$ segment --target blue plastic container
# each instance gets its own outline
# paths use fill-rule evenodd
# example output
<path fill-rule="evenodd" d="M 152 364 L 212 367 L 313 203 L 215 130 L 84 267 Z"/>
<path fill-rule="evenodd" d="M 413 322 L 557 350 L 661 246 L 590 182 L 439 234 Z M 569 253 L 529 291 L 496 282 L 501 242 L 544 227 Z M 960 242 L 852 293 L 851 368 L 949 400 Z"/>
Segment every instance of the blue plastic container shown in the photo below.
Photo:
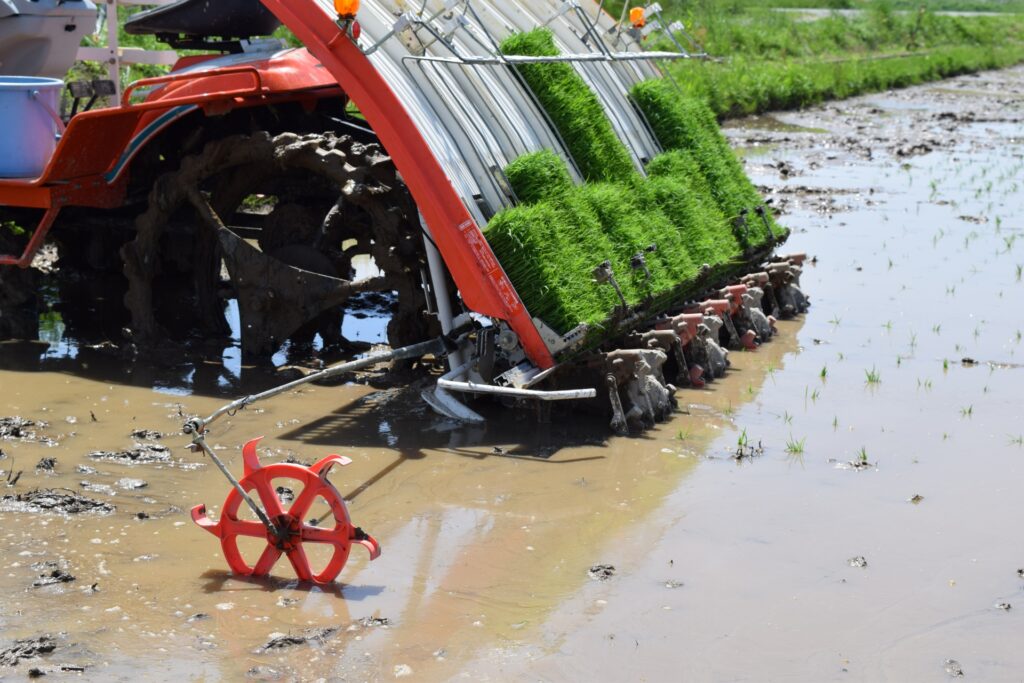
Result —
<path fill-rule="evenodd" d="M 33 77 L 0 75 L 0 178 L 35 178 L 41 175 L 53 154 L 63 127 L 57 115 L 59 99 L 64 83 L 56 79 Z"/>

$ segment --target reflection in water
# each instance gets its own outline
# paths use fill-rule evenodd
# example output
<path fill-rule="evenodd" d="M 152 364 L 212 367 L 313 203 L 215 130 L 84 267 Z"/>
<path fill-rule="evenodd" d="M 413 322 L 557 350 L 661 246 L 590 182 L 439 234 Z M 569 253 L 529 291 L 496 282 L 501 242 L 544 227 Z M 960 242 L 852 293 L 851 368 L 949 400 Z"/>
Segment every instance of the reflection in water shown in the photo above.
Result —
<path fill-rule="evenodd" d="M 482 646 L 534 638 L 546 616 L 588 581 L 586 569 L 615 555 L 619 537 L 635 537 L 643 522 L 697 465 L 692 453 L 708 442 L 723 420 L 696 407 L 677 419 L 690 430 L 685 446 L 675 437 L 682 429 L 672 424 L 638 438 L 606 441 L 607 425 L 581 416 L 557 416 L 548 425 L 483 404 L 480 409 L 504 416 L 480 426 L 461 427 L 430 415 L 411 391 L 374 392 L 365 386 L 311 387 L 243 412 L 216 425 L 209 440 L 237 475 L 241 466 L 238 446 L 252 435 L 268 434 L 260 455 L 269 463 L 291 457 L 308 462 L 334 451 L 350 456 L 354 463 L 331 474 L 332 480 L 349 501 L 353 520 L 381 540 L 385 553 L 371 565 L 357 548 L 337 591 L 310 590 L 289 580 L 287 563 L 275 570 L 283 578 L 251 583 L 226 576 L 218 544 L 190 523 L 186 510 L 204 501 L 215 518 L 228 488 L 216 469 L 94 463 L 86 453 L 130 446 L 132 429 L 143 427 L 162 432 L 176 459 L 203 464 L 203 457 L 181 450 L 186 440 L 176 434 L 185 413 L 207 413 L 223 401 L 214 395 L 165 398 L 135 384 L 142 369 L 135 365 L 126 385 L 88 380 L 91 349 L 82 348 L 76 369 L 67 358 L 69 374 L 0 372 L 6 386 L 18 386 L 0 396 L 0 414 L 19 412 L 49 418 L 56 448 L 34 443 L 3 444 L 18 463 L 57 454 L 55 473 L 26 473 L 23 485 L 80 489 L 80 481 L 90 482 L 89 494 L 114 501 L 118 511 L 108 518 L 74 517 L 65 520 L 0 512 L 0 522 L 15 530 L 5 541 L 5 558 L 28 552 L 0 578 L 0 589 L 13 596 L 4 632 L 28 636 L 43 622 L 87 645 L 104 676 L 125 676 L 171 658 L 191 662 L 210 679 L 234 679 L 249 666 L 271 664 L 300 679 L 387 672 L 401 662 L 433 678 L 457 674 L 460 663 Z M 778 342 L 736 360 L 738 381 L 717 383 L 714 394 L 739 405 L 755 396 L 768 364 L 782 368 L 784 354 L 793 350 L 790 329 Z M 279 653 L 280 659 L 251 655 L 271 634 L 343 626 L 312 658 L 307 649 Z M 79 581 L 47 594 L 23 591 L 39 573 L 31 563 L 64 559 Z M 225 375 L 218 364 L 161 369 L 145 381 L 176 371 L 181 382 L 215 387 Z M 116 483 L 127 476 L 147 482 L 144 489 L 122 490 Z M 364 617 L 388 617 L 389 628 L 355 624 Z M 391 661 L 394 642 L 402 642 L 401 661 Z M 170 664 L 165 679 L 186 675 Z M 111 495 L 100 493 L 95 484 L 110 486 Z M 126 639 L 118 628 L 130 629 L 137 636 Z M 685 394 L 684 399 L 699 400 L 704 393 Z M 79 591 L 96 582 L 99 592 Z"/>
<path fill-rule="evenodd" d="M 311 348 L 287 343 L 273 356 L 269 365 L 244 364 L 239 340 L 241 327 L 237 299 L 225 301 L 225 315 L 231 334 L 225 339 L 208 338 L 170 339 L 148 353 L 140 353 L 124 340 L 129 320 L 123 305 L 124 280 L 119 274 L 60 272 L 43 277 L 43 300 L 48 309 L 39 316 L 37 345 L 31 342 L 0 342 L 0 370 L 81 373 L 100 380 L 153 388 L 162 393 L 178 396 L 197 394 L 229 397 L 261 390 L 280 382 L 274 370 L 290 364 L 306 365 L 313 358 L 328 364 L 355 357 L 352 352 L 325 352 L 322 338 L 317 334 Z M 342 330 L 347 339 L 365 344 L 386 343 L 389 312 L 378 305 L 368 305 L 345 315 Z M 378 272 L 370 256 L 362 255 L 352 262 L 359 277 L 369 277 Z M 190 324 L 183 311 L 177 311 L 183 330 Z"/>
<path fill-rule="evenodd" d="M 373 392 L 368 386 L 310 387 L 217 422 L 209 441 L 237 475 L 242 442 L 264 433 L 261 459 L 311 461 L 335 451 L 353 459 L 330 476 L 349 501 L 352 519 L 383 542 L 383 556 L 371 564 L 357 552 L 336 590 L 307 589 L 281 577 L 259 583 L 226 576 L 218 545 L 190 522 L 187 510 L 204 501 L 215 518 L 229 487 L 177 434 L 185 413 L 206 414 L 245 387 L 276 383 L 271 370 L 221 366 L 231 346 L 206 346 L 199 362 L 168 356 L 155 366 L 82 344 L 77 358 L 44 359 L 48 344 L 0 344 L 0 415 L 20 414 L 51 423 L 41 432 L 55 442 L 5 441 L 0 469 L 26 469 L 18 490 L 62 487 L 111 502 L 118 510 L 108 517 L 0 513 L 3 536 L 0 621 L 7 639 L 61 631 L 60 660 L 87 663 L 94 678 L 238 680 L 248 671 L 264 677 L 381 680 L 410 672 L 419 679 L 532 680 L 930 680 L 954 657 L 983 680 L 1014 680 L 1023 665 L 1014 613 L 992 606 L 1020 595 L 1015 528 L 1021 516 L 1019 436 L 1019 320 L 1008 312 L 1020 296 L 1010 219 L 1020 214 L 1020 141 L 1012 127 L 961 125 L 959 146 L 906 160 L 880 153 L 869 159 L 811 143 L 786 159 L 807 172 L 798 182 L 825 187 L 881 187 L 867 204 L 827 221 L 810 209 L 789 215 L 796 243 L 822 259 L 803 274 L 816 306 L 806 320 L 780 323 L 781 335 L 755 353 L 735 353 L 731 375 L 704 390 L 679 392 L 682 410 L 672 422 L 636 438 L 606 438 L 607 426 L 574 414 L 545 424 L 506 415 L 474 428 L 461 428 L 429 415 L 408 391 Z M 137 427 L 159 431 L 178 465 L 127 465 L 90 459 L 89 452 L 131 447 Z M 256 654 L 273 634 L 340 627 L 324 644 Z M 927 109 L 904 102 L 886 122 L 908 136 L 935 123 Z M 729 457 L 741 429 L 765 445 L 765 455 L 740 467 Z M 875 121 L 868 108 L 906 94 L 859 99 L 843 139 Z M 47 562 L 64 563 L 77 582 L 32 589 Z M 879 466 L 863 472 L 835 468 L 862 447 Z M 609 582 L 593 581 L 586 570 L 600 563 L 617 567 Z M 785 443 L 805 439 L 800 467 L 791 466 Z M 194 389 L 194 395 L 168 398 L 150 386 Z M 53 472 L 26 468 L 45 456 L 58 459 Z M 875 367 L 883 381 L 869 392 L 865 370 Z M 1006 75 L 989 74 L 973 79 L 981 87 Z M 847 558 L 861 555 L 869 566 L 850 568 Z M 143 489 L 118 485 L 125 478 L 145 481 Z"/>

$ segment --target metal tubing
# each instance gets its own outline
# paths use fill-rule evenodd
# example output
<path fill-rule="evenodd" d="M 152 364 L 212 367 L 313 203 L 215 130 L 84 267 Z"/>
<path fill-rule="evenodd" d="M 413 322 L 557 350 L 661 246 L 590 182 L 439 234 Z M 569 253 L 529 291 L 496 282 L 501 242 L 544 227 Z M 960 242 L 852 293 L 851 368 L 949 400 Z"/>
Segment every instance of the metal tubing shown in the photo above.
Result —
<path fill-rule="evenodd" d="M 283 538 L 282 532 L 271 521 L 263 510 L 257 505 L 243 488 L 238 480 L 234 477 L 215 453 L 206 443 L 202 432 L 193 432 L 193 443 L 204 451 L 220 470 L 268 530 L 278 538 Z"/>
<path fill-rule="evenodd" d="M 190 427 L 201 433 L 213 422 L 226 414 L 231 413 L 259 401 L 274 397 L 308 383 L 344 374 L 386 361 L 417 358 L 432 352 L 437 353 L 447 352 L 442 340 L 434 339 L 387 352 L 332 366 L 267 391 L 238 399 L 218 409 L 205 419 L 195 419 L 186 424 L 186 434 Z"/>
<path fill-rule="evenodd" d="M 456 368 L 438 380 L 437 385 L 439 389 L 464 393 L 485 394 L 546 401 L 573 400 L 581 400 L 597 397 L 595 388 L 550 391 L 527 389 L 522 389 L 481 384 L 469 381 L 458 381 L 454 378 L 467 374 L 470 365 L 466 363 Z"/>
<path fill-rule="evenodd" d="M 433 241 L 433 236 L 429 234 L 429 229 L 426 225 L 425 221 L 421 221 L 425 233 L 424 240 L 429 270 L 436 302 L 439 320 L 444 334 L 449 334 L 452 328 L 453 316 L 450 294 L 448 290 L 446 278 L 447 271 L 444 262 Z M 448 362 L 449 369 L 462 365 L 463 360 L 461 351 L 455 351 L 449 355 Z"/>
<path fill-rule="evenodd" d="M 646 61 L 692 59 L 701 59 L 707 56 L 703 54 L 684 54 L 668 52 L 620 52 L 607 54 L 585 54 L 550 56 L 531 56 L 503 55 L 499 57 L 468 56 L 461 58 L 450 58 L 424 55 L 420 56 L 414 55 L 403 56 L 402 60 L 428 61 L 471 65 L 486 64 L 515 64 L 591 62 L 626 61 Z"/>

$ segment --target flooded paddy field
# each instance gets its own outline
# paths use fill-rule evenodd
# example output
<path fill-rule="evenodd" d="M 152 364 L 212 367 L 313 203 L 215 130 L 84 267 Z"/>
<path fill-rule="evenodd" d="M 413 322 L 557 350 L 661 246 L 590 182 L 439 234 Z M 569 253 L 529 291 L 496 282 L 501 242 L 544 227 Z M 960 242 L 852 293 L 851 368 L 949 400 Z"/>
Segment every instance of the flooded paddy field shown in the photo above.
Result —
<path fill-rule="evenodd" d="M 468 430 L 437 419 L 407 393 L 362 385 L 312 386 L 237 414 L 215 425 L 209 442 L 238 474 L 243 442 L 261 434 L 263 461 L 313 461 L 335 451 L 354 461 L 332 475 L 356 522 L 382 542 L 383 556 L 371 564 L 358 546 L 336 589 L 309 588 L 288 580 L 288 565 L 277 564 L 278 579 L 248 582 L 229 575 L 217 541 L 194 526 L 187 511 L 201 502 L 216 516 L 229 487 L 212 465 L 188 449 L 181 422 L 274 381 L 266 371 L 240 368 L 231 349 L 212 350 L 206 362 L 135 363 L 117 351 L 50 336 L 51 345 L 0 344 L 0 418 L 0 444 L 0 591 L 0 676 L 17 681 L 35 670 L 57 680 L 78 676 L 99 680 L 511 680 L 1021 681 L 1024 547 L 1018 530 L 1024 511 L 1024 423 L 1020 390 L 1024 368 L 1024 174 L 1024 69 L 1018 68 L 836 103 L 817 109 L 732 123 L 726 131 L 794 234 L 786 247 L 813 256 L 802 277 L 814 307 L 755 353 L 733 353 L 731 373 L 702 391 L 681 390 L 676 418 L 637 438 L 611 438 L 605 425 L 580 416 L 539 425 L 528 413 Z"/>

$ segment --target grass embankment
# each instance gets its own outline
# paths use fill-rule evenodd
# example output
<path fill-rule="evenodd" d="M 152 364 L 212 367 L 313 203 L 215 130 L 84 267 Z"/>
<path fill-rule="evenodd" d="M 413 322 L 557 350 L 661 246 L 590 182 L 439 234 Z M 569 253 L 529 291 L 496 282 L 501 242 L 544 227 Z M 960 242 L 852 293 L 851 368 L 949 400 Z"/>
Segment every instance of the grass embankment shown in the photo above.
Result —
<path fill-rule="evenodd" d="M 496 215 L 486 228 L 485 235 L 530 312 L 564 334 L 582 322 L 598 327 L 620 302 L 611 287 L 594 283 L 593 269 L 605 260 L 610 260 L 617 280 L 629 305 L 650 301 L 654 309 L 665 306 L 695 281 L 703 263 L 719 269 L 739 257 L 746 248 L 761 244 L 769 237 L 759 218 L 738 226 L 734 219 L 744 210 L 753 210 L 762 201 L 719 131 L 713 114 L 702 102 L 684 100 L 667 84 L 657 80 L 639 85 L 634 95 L 667 151 L 650 162 L 647 178 L 637 172 L 624 145 L 616 136 L 598 100 L 571 65 L 554 63 L 519 65 L 518 69 L 555 123 L 586 183 L 574 185 L 563 160 L 551 151 L 536 152 L 513 161 L 505 171 L 521 203 Z M 510 37 L 501 47 L 506 54 L 540 55 L 558 54 L 549 30 L 538 30 Z M 645 254 L 650 275 L 631 264 L 633 257 L 654 243 L 658 249 Z"/>
<path fill-rule="evenodd" d="M 808 22 L 797 15 L 741 5 L 732 12 L 708 0 L 704 0 L 680 16 L 709 53 L 725 60 L 719 63 L 676 62 L 670 69 L 686 93 L 705 99 L 719 117 L 740 116 L 775 109 L 793 109 L 868 92 L 916 84 L 980 70 L 1005 67 L 1024 61 L 1024 16 L 1014 15 L 967 17 L 937 15 L 929 11 L 897 12 L 887 3 L 875 2 L 857 16 L 831 15 Z"/>

